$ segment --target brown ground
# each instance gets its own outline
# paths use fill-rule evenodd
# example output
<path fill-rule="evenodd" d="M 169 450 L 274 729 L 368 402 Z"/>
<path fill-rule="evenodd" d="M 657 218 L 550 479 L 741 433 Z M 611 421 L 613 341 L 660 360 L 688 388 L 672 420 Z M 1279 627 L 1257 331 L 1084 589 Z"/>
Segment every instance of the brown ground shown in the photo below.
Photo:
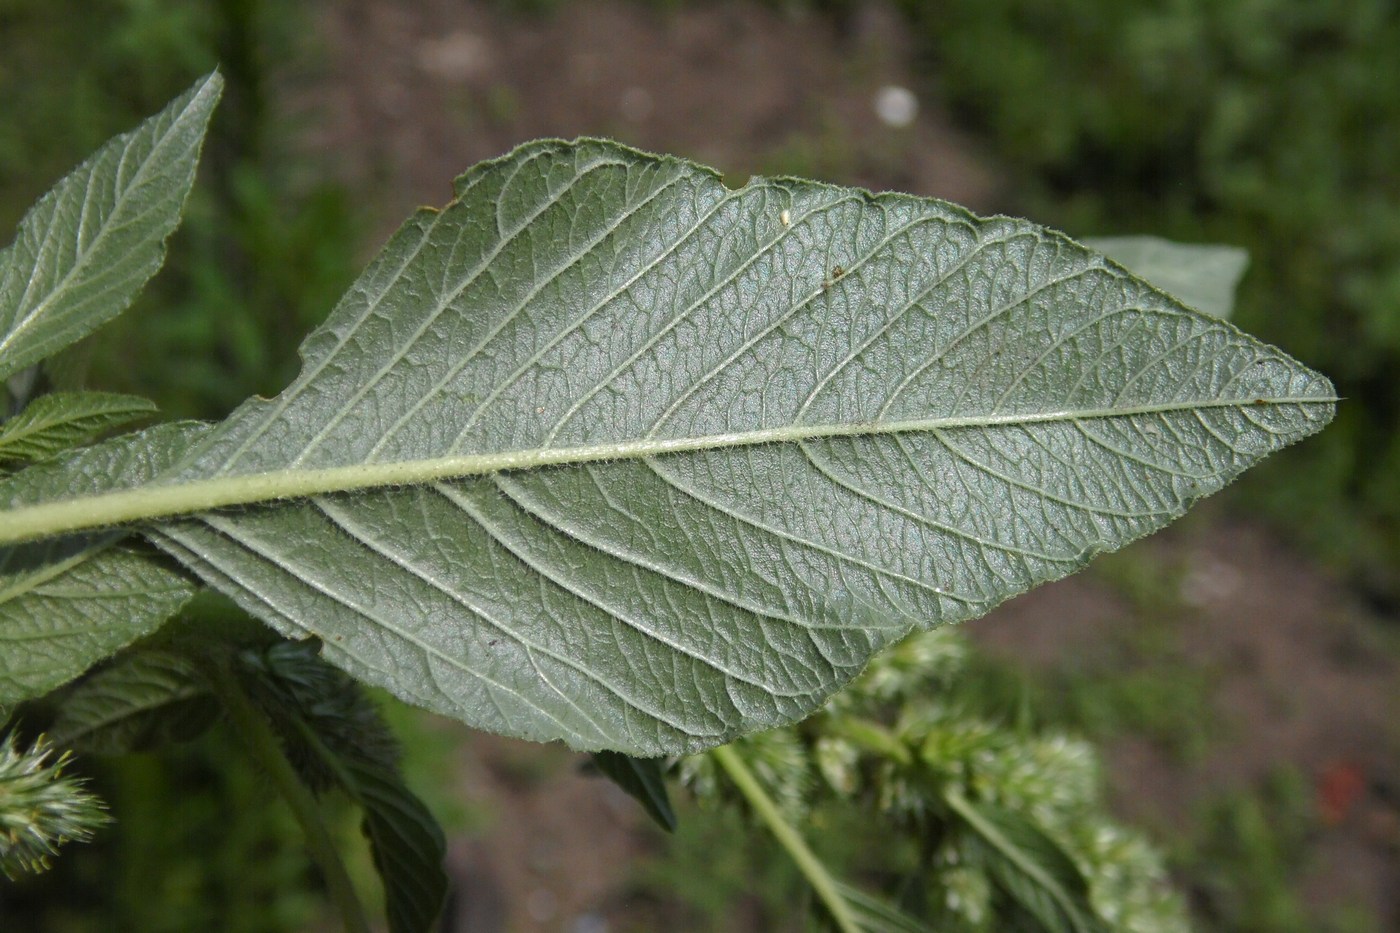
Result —
<path fill-rule="evenodd" d="M 1400 666 L 1393 646 L 1382 645 L 1379 624 L 1347 592 L 1258 527 L 1228 519 L 1213 507 L 1207 521 L 1192 521 L 1134 545 L 1140 558 L 1180 568 L 1180 604 L 1171 610 L 1171 639 L 1186 663 L 1209 674 L 1212 720 L 1201 725 L 1209 737 L 1200 756 L 1183 757 L 1145 739 L 1117 739 L 1106 748 L 1106 780 L 1114 810 L 1127 820 L 1171 838 L 1198 818 L 1202 804 L 1229 792 L 1250 790 L 1279 769 L 1295 768 L 1312 780 L 1320 798 L 1329 777 L 1344 771 L 1361 776 L 1365 786 L 1335 817 L 1319 812 L 1319 827 L 1308 842 L 1305 894 L 1311 903 L 1334 906 L 1349 903 L 1371 905 L 1387 930 L 1400 924 L 1400 772 Z M 1067 665 L 1092 654 L 1141 614 L 1097 575 L 1086 573 L 1026 594 L 969 627 L 983 649 L 1033 670 Z"/>
<path fill-rule="evenodd" d="M 882 84 L 916 88 L 898 19 L 886 5 L 871 1 L 846 24 L 737 3 L 698 4 L 664 14 L 614 2 L 565 4 L 556 14 L 513 19 L 482 3 L 353 1 L 327 5 L 322 17 L 325 66 L 291 93 L 310 151 L 336 159 L 342 176 L 374 194 L 384 218 L 401 218 L 415 205 L 445 202 L 450 178 L 474 163 L 536 136 L 608 135 L 643 148 L 685 154 L 741 177 L 780 166 L 836 181 L 942 196 L 984 211 L 1007 207 L 989 161 L 925 92 L 918 121 L 902 131 L 881 125 L 870 102 Z M 1314 777 L 1348 768 L 1363 776 L 1361 796 L 1339 821 L 1315 834 L 1309 895 L 1321 902 L 1361 901 L 1400 926 L 1400 832 L 1396 654 L 1376 644 L 1377 627 L 1337 586 L 1253 526 L 1217 519 L 1138 544 L 1156 558 L 1185 566 L 1178 637 L 1184 656 L 1212 672 L 1217 717 L 1205 755 L 1186 764 L 1147 741 L 1120 741 L 1108 749 L 1110 794 L 1123 816 L 1169 831 L 1192 819 L 1200 803 L 1229 788 L 1247 788 L 1280 765 Z M 601 933 L 616 916 L 629 861 L 652 844 L 634 808 L 603 782 L 578 777 L 567 754 L 487 737 L 459 749 L 464 793 L 496 814 L 487 834 L 454 842 L 453 858 L 467 888 L 455 931 L 554 930 Z M 1134 609 L 1100 578 L 1085 574 L 1022 597 L 970 628 L 988 650 L 1034 669 L 1092 655 L 1110 633 L 1132 624 Z"/>

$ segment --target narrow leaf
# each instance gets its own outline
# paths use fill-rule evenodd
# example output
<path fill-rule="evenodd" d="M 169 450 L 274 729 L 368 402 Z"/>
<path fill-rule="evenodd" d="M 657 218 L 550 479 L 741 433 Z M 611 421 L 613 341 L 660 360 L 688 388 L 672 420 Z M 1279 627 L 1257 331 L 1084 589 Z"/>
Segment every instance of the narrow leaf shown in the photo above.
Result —
<path fill-rule="evenodd" d="M 639 758 L 611 751 L 601 751 L 591 754 L 592 762 L 600 772 L 638 802 L 651 819 L 668 832 L 674 832 L 677 825 L 676 817 L 670 803 L 662 768 L 663 760 L 651 758 Z"/>
<path fill-rule="evenodd" d="M 19 460 L 37 460 L 88 442 L 98 435 L 156 411 L 156 406 L 148 400 L 136 396 L 96 392 L 56 393 L 40 396 L 14 417 L 0 425 L 0 463 Z"/>
<path fill-rule="evenodd" d="M 0 706 L 31 699 L 68 682 L 129 643 L 155 630 L 193 595 L 194 587 L 185 575 L 124 540 L 122 531 L 59 537 L 0 549 Z M 205 428 L 177 422 L 119 438 L 39 464 L 0 481 L 0 502 L 25 502 L 56 486 L 77 495 L 140 485 L 163 470 Z"/>
<path fill-rule="evenodd" d="M 947 788 L 943 795 L 952 812 L 980 843 L 979 850 L 987 871 L 998 887 L 1022 909 L 1035 918 L 1046 933 L 1108 933 L 1108 928 L 1090 903 L 1088 881 L 1065 850 L 1025 815 L 985 803 L 974 804 L 954 789 Z"/>
<path fill-rule="evenodd" d="M 398 772 L 372 762 L 351 758 L 346 761 L 347 790 L 364 810 L 364 832 L 370 841 L 373 861 L 385 887 L 386 911 L 392 933 L 430 933 L 444 905 L 448 886 L 443 864 L 446 848 L 442 831 L 423 803 L 407 788 Z"/>
<path fill-rule="evenodd" d="M 465 174 L 450 205 L 414 215 L 302 348 L 303 374 L 274 400 L 250 400 L 151 486 L 87 498 L 39 497 L 9 512 L 0 542 L 129 520 L 154 523 L 149 535 L 198 574 L 289 637 L 320 636 L 327 660 L 406 699 L 493 732 L 651 757 L 692 751 L 802 718 L 909 628 L 967 619 L 1165 524 L 1262 457 L 1319 429 L 1334 412 L 1329 381 L 1226 323 L 1186 308 L 1084 247 L 1024 220 L 979 218 L 944 202 L 776 178 L 728 190 L 712 170 L 600 141 L 537 141 Z"/>
<path fill-rule="evenodd" d="M 445 902 L 448 884 L 443 864 L 447 847 L 441 829 L 429 811 L 404 783 L 397 764 L 397 751 L 387 727 L 357 683 L 317 657 L 318 642 L 279 643 L 262 652 L 243 652 L 244 665 L 262 696 L 264 709 L 282 733 L 289 758 L 313 787 L 337 784 L 364 810 L 363 829 L 370 842 L 372 858 L 383 883 L 390 933 L 429 933 Z"/>
<path fill-rule="evenodd" d="M 861 930 L 867 933 L 932 933 L 931 929 L 922 921 L 912 916 L 886 901 L 871 895 L 856 886 L 837 881 L 837 889 L 849 906 Z"/>
<path fill-rule="evenodd" d="M 222 89 L 222 80 L 216 72 L 202 79 L 163 110 L 132 131 L 112 139 L 38 201 L 22 221 L 15 242 L 0 254 L 0 378 L 48 357 L 82 337 L 124 310 L 163 262 L 165 240 L 178 225 L 193 178 L 208 121 Z"/>
<path fill-rule="evenodd" d="M 1150 236 L 1124 236 L 1084 239 L 1084 245 L 1103 253 L 1135 274 L 1169 294 L 1188 306 L 1219 318 L 1229 318 L 1233 312 L 1237 288 L 1248 266 L 1248 253 L 1244 248 L 1214 244 L 1184 244 Z"/>
<path fill-rule="evenodd" d="M 217 719 L 218 707 L 206 682 L 191 663 L 180 656 L 159 652 L 140 652 L 124 658 L 82 682 L 66 695 L 48 735 L 54 744 L 82 753 L 115 755 L 151 749 L 169 743 L 190 740 L 206 730 Z"/>

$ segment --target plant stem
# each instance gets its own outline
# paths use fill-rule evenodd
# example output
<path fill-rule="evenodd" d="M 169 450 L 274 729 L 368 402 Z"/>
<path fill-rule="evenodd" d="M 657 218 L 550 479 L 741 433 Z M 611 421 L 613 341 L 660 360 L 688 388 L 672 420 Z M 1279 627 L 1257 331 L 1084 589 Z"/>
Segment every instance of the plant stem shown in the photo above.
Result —
<path fill-rule="evenodd" d="M 370 925 L 315 798 L 284 755 L 279 741 L 264 715 L 252 703 L 231 671 L 221 664 L 210 664 L 209 669 L 212 685 L 237 733 L 254 761 L 264 770 L 292 811 L 304 834 L 309 853 L 320 869 L 331 899 L 340 914 L 347 933 L 370 933 Z"/>
<path fill-rule="evenodd" d="M 808 846 L 802 836 L 783 816 L 775 803 L 765 791 L 738 753 L 730 745 L 712 749 L 711 754 L 795 863 L 826 908 L 840 933 L 860 933 L 860 928 L 851 912 L 849 905 L 839 892 L 836 881 Z"/>

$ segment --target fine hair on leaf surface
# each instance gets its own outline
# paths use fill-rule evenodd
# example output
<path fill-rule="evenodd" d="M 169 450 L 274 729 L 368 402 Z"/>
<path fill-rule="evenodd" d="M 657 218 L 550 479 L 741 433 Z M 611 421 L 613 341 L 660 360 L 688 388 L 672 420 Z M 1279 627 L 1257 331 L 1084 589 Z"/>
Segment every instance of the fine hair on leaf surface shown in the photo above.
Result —
<path fill-rule="evenodd" d="M 319 636 L 327 660 L 410 701 L 499 733 L 648 756 L 689 751 L 802 718 L 909 628 L 965 619 L 1163 525 L 1267 453 L 1319 429 L 1335 404 L 1328 381 L 1227 323 L 1190 310 L 1074 241 L 1023 220 L 976 217 L 946 202 L 783 179 L 756 179 L 735 191 L 698 165 L 595 140 L 544 140 L 468 171 L 445 209 L 415 213 L 302 348 L 303 374 L 276 399 L 254 399 L 198 437 L 155 477 L 78 497 L 61 467 L 11 500 L 10 537 L 130 521 L 204 580 L 289 637 Z"/>

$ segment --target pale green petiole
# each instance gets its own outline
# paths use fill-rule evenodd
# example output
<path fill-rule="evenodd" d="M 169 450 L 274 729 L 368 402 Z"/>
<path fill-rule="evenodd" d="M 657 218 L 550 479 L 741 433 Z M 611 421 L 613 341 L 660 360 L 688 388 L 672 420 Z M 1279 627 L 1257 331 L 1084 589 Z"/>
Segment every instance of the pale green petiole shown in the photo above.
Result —
<path fill-rule="evenodd" d="M 658 455 L 835 438 L 1127 417 L 1183 410 L 1268 405 L 1334 404 L 1335 396 L 1310 398 L 1230 399 L 1136 406 L 1114 409 L 1093 409 L 829 425 L 791 425 L 773 429 L 679 438 L 646 438 L 616 443 L 353 465 L 319 469 L 299 469 L 211 478 L 175 484 L 154 484 L 133 489 L 21 507 L 6 512 L 0 530 L 0 545 L 61 534 L 197 513 L 225 507 L 326 494 L 427 483 L 505 471 L 649 457 Z"/>

